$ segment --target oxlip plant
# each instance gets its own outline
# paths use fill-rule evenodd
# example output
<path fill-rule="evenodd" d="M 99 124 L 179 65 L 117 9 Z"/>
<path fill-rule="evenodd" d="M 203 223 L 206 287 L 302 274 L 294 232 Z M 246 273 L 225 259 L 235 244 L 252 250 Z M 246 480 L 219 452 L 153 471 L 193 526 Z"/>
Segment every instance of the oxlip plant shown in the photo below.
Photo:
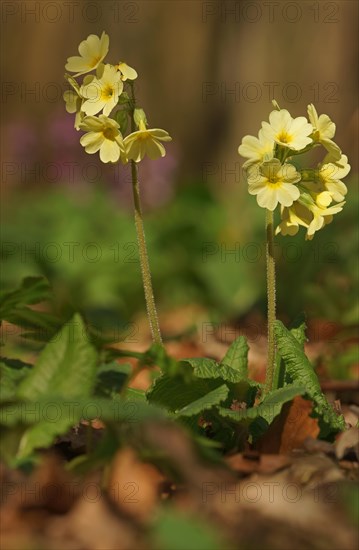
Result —
<path fill-rule="evenodd" d="M 341 180 L 350 172 L 347 155 L 343 155 L 339 147 L 332 139 L 335 134 L 336 126 L 326 113 L 318 116 L 315 106 L 311 103 L 307 108 L 309 121 L 303 116 L 293 118 L 287 109 L 280 109 L 278 103 L 274 100 L 275 109 L 269 114 L 269 122 L 263 121 L 257 137 L 248 135 L 243 138 L 238 150 L 239 154 L 247 159 L 243 166 L 247 176 L 249 193 L 256 196 L 258 205 L 266 211 L 266 248 L 268 311 L 268 353 L 265 392 L 270 392 L 278 381 L 274 381 L 276 360 L 275 342 L 276 293 L 274 247 L 274 234 L 294 236 L 302 226 L 306 229 L 306 240 L 312 240 L 316 232 L 332 221 L 334 214 L 339 213 L 345 204 L 346 186 Z M 315 167 L 297 168 L 295 161 L 298 156 L 320 146 L 324 147 L 326 154 L 323 160 Z M 280 207 L 281 221 L 274 232 L 274 211 Z"/>
<path fill-rule="evenodd" d="M 147 118 L 143 109 L 137 106 L 135 97 L 134 82 L 138 76 L 136 70 L 122 61 L 112 64 L 104 62 L 109 50 L 109 37 L 104 31 L 100 37 L 92 34 L 79 44 L 79 55 L 68 58 L 65 69 L 74 75 L 64 74 L 71 88 L 63 93 L 67 111 L 76 115 L 74 125 L 77 130 L 85 132 L 80 139 L 80 143 L 88 154 L 99 154 L 102 163 L 131 163 L 132 186 L 134 205 L 134 213 L 144 291 L 149 323 L 154 344 L 162 344 L 162 340 L 152 285 L 151 274 L 147 250 L 141 203 L 138 170 L 138 165 L 146 155 L 153 160 L 163 157 L 166 153 L 163 143 L 172 140 L 165 130 L 157 128 L 148 128 Z M 130 131 L 126 135 L 129 119 L 130 123 Z"/>
<path fill-rule="evenodd" d="M 220 362 L 207 358 L 195 358 L 183 360 L 175 372 L 165 373 L 157 378 L 147 394 L 148 400 L 164 407 L 176 418 L 192 428 L 199 434 L 204 433 L 226 449 L 238 449 L 249 443 L 254 444 L 261 439 L 275 418 L 282 413 L 282 406 L 300 394 L 312 402 L 312 415 L 318 419 L 319 437 L 329 439 L 345 427 L 344 418 L 327 400 L 322 391 L 316 374 L 304 351 L 306 325 L 303 316 L 298 316 L 289 331 L 276 317 L 276 288 L 274 246 L 274 234 L 295 235 L 301 226 L 305 228 L 307 241 L 313 239 L 315 233 L 333 220 L 333 216 L 343 209 L 347 189 L 342 180 L 350 171 L 348 159 L 333 140 L 336 126 L 326 114 L 318 115 L 314 105 L 308 105 L 308 119 L 303 116 L 294 118 L 274 101 L 274 110 L 270 113 L 268 122 L 264 121 L 257 137 L 248 135 L 244 137 L 238 151 L 246 160 L 243 166 L 247 177 L 249 194 L 256 196 L 257 204 L 265 210 L 268 311 L 268 353 L 265 384 L 257 383 L 248 377 L 247 343 L 243 335 L 236 339 Z M 323 147 L 327 153 L 317 166 L 309 166 L 301 156 L 313 149 Z M 275 215 L 277 209 L 280 221 L 275 229 Z"/>
<path fill-rule="evenodd" d="M 289 329 L 276 319 L 276 300 L 274 239 L 276 234 L 294 236 L 302 226 L 309 241 L 343 209 L 347 189 L 342 180 L 350 171 L 348 160 L 334 141 L 335 123 L 325 114 L 318 115 L 314 105 L 308 105 L 308 117 L 294 117 L 274 101 L 274 108 L 256 136 L 244 136 L 238 151 L 243 157 L 249 192 L 265 212 L 268 307 L 268 355 L 265 384 L 250 379 L 248 372 L 248 343 L 243 335 L 235 339 L 220 361 L 205 357 L 188 358 L 178 361 L 168 355 L 163 345 L 154 299 L 141 208 L 138 165 L 146 155 L 151 159 L 162 158 L 166 153 L 163 143 L 172 140 L 165 130 L 148 127 L 146 114 L 136 103 L 134 84 L 138 72 L 121 60 L 111 65 L 104 61 L 109 49 L 109 37 L 104 31 L 101 36 L 91 35 L 79 45 L 79 55 L 67 59 L 65 76 L 71 88 L 64 93 L 67 111 L 75 115 L 74 126 L 81 133 L 80 142 L 88 154 L 99 154 L 101 162 L 130 164 L 136 227 L 144 290 L 153 343 L 148 351 L 138 352 L 113 348 L 69 306 L 72 318 L 56 310 L 50 285 L 43 277 L 26 277 L 20 287 L 0 295 L 0 320 L 27 330 L 22 337 L 44 344 L 33 365 L 16 358 L 1 357 L 2 391 L 0 397 L 0 421 L 7 444 L 2 452 L 6 461 L 19 464 L 37 460 L 37 450 L 51 447 L 59 437 L 84 420 L 91 429 L 91 420 L 100 418 L 105 428 L 105 436 L 98 449 L 92 449 L 90 438 L 84 456 L 76 457 L 74 466 L 107 464 L 118 447 L 143 435 L 143 426 L 147 421 L 166 422 L 170 419 L 186 427 L 205 454 L 213 456 L 213 446 L 223 452 L 234 451 L 258 443 L 288 402 L 301 395 L 312 402 L 311 415 L 317 418 L 320 438 L 331 439 L 345 427 L 344 417 L 326 400 L 314 370 L 304 351 L 306 325 L 303 317 L 298 317 Z M 131 388 L 131 379 L 139 369 L 153 367 L 153 382 L 147 392 Z M 325 156 L 317 166 L 307 165 L 305 154 L 315 148 L 325 148 Z M 120 357 L 130 357 L 138 360 L 138 368 L 116 361 Z M 48 415 L 49 407 L 55 407 L 58 413 L 55 423 Z M 47 310 L 30 307 L 48 302 Z M 24 414 L 35 407 L 38 415 Z"/>

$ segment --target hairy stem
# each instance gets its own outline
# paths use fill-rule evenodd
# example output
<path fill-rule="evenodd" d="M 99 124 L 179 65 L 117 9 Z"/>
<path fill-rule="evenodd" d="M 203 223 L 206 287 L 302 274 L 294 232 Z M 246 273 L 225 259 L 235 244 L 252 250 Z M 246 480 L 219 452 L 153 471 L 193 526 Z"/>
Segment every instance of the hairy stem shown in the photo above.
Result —
<path fill-rule="evenodd" d="M 268 345 L 267 366 L 264 393 L 266 394 L 272 390 L 273 386 L 273 381 L 275 366 L 275 349 L 274 326 L 276 315 L 276 296 L 275 273 L 274 244 L 274 219 L 273 212 L 267 209 L 266 212 L 266 255 L 267 277 L 267 303 L 268 311 L 267 315 L 268 329 Z"/>
<path fill-rule="evenodd" d="M 153 342 L 162 345 L 162 339 L 154 297 L 151 274 L 146 243 L 140 195 L 140 189 L 138 175 L 138 167 L 135 161 L 131 161 L 132 186 L 134 202 L 134 210 L 135 222 L 139 252 L 140 264 L 145 297 L 148 320 L 149 321 Z M 133 83 L 130 86 L 132 95 L 133 109 L 135 108 L 135 99 Z M 131 132 L 135 131 L 135 128 L 132 111 L 131 118 Z"/>
<path fill-rule="evenodd" d="M 140 194 L 138 176 L 138 168 L 135 162 L 131 160 L 132 187 L 133 193 L 135 214 L 135 222 L 139 251 L 140 263 L 148 317 L 153 341 L 158 344 L 162 344 L 162 340 L 155 303 L 152 285 L 151 275 L 146 244 L 143 220 L 140 198 Z"/>

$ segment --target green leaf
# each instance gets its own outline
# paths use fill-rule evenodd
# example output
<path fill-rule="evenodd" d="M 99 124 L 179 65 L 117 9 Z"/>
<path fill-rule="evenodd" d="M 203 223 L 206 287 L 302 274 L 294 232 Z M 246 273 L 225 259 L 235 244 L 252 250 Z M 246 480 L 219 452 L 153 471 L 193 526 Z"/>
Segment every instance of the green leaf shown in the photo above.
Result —
<path fill-rule="evenodd" d="M 305 354 L 301 344 L 292 333 L 288 331 L 280 321 L 276 321 L 275 326 L 275 334 L 278 351 L 284 361 L 286 369 L 286 373 L 290 378 L 293 381 L 304 386 L 306 395 L 313 401 L 313 414 L 318 417 L 321 430 L 321 436 L 324 437 L 328 435 L 332 432 L 336 432 L 345 429 L 344 417 L 337 415 L 332 407 L 328 402 L 322 391 L 316 374 L 310 362 Z"/>
<path fill-rule="evenodd" d="M 124 398 L 130 401 L 133 400 L 139 400 L 147 403 L 146 392 L 143 390 L 132 388 L 127 388 L 125 394 Z"/>
<path fill-rule="evenodd" d="M 5 426 L 30 425 L 22 436 L 17 456 L 19 459 L 29 456 L 35 449 L 46 448 L 52 444 L 56 437 L 65 433 L 73 426 L 79 423 L 81 419 L 89 421 L 99 419 L 104 422 L 118 423 L 123 422 L 129 425 L 134 425 L 152 419 L 163 419 L 163 413 L 158 409 L 139 400 L 124 400 L 119 398 L 112 400 L 91 397 L 67 400 L 60 400 L 55 394 L 53 397 L 49 396 L 45 399 L 40 399 L 35 403 L 21 402 L 4 405 L 0 410 L 0 423 Z"/>
<path fill-rule="evenodd" d="M 19 359 L 8 358 L 6 357 L 1 357 L 0 359 L 1 363 L 12 370 L 20 370 L 24 368 L 31 368 L 34 366 L 31 364 L 23 361 Z"/>
<path fill-rule="evenodd" d="M 299 315 L 298 316 L 293 322 L 290 329 L 290 332 L 295 338 L 302 347 L 304 350 L 304 345 L 307 341 L 306 332 L 307 327 L 306 322 L 306 317 L 304 313 L 303 313 Z"/>
<path fill-rule="evenodd" d="M 248 345 L 245 336 L 239 336 L 231 345 L 227 351 L 222 361 L 221 360 L 221 365 L 226 366 L 233 369 L 239 373 L 242 380 L 247 379 L 248 375 Z"/>
<path fill-rule="evenodd" d="M 38 409 L 38 403 L 35 405 L 39 415 L 39 422 L 34 424 L 25 430 L 21 438 L 18 451 L 16 455 L 17 459 L 22 459 L 31 455 L 36 449 L 45 449 L 52 445 L 57 437 L 64 434 L 73 426 L 77 425 L 81 419 L 81 416 L 76 416 L 71 408 L 61 410 L 58 406 L 56 402 L 52 401 L 47 408 L 43 407 L 43 412 L 44 416 L 40 416 L 41 409 Z M 55 416 L 50 417 L 51 413 Z"/>
<path fill-rule="evenodd" d="M 32 365 L 28 364 L 16 359 L 1 358 L 0 367 L 0 379 L 1 383 L 0 390 L 0 401 L 9 401 L 15 397 L 19 384 L 29 373 Z"/>
<path fill-rule="evenodd" d="M 276 416 L 280 414 L 283 405 L 287 402 L 292 400 L 295 396 L 304 394 L 306 389 L 302 386 L 296 385 L 288 386 L 273 391 L 268 394 L 258 406 L 239 410 L 235 410 L 220 408 L 218 410 L 221 416 L 225 417 L 238 422 L 252 420 L 254 420 L 260 417 L 265 420 L 268 425 L 270 425 Z"/>
<path fill-rule="evenodd" d="M 100 395 L 110 396 L 119 392 L 133 369 L 129 363 L 119 363 L 115 360 L 110 363 L 103 363 L 98 367 L 97 374 L 96 393 Z"/>
<path fill-rule="evenodd" d="M 35 304 L 49 299 L 51 295 L 49 283 L 42 277 L 27 277 L 22 282 L 21 287 L 14 291 L 1 293 L 0 298 L 0 318 L 5 319 L 9 312 L 20 306 Z"/>
<path fill-rule="evenodd" d="M 190 403 L 181 409 L 174 412 L 177 417 L 183 416 L 187 417 L 196 415 L 202 412 L 202 411 L 210 409 L 214 406 L 219 404 L 227 398 L 229 393 L 229 388 L 224 384 L 208 393 L 202 397 Z"/>
<path fill-rule="evenodd" d="M 21 335 L 26 338 L 29 338 L 40 341 L 47 341 L 53 336 L 60 327 L 63 321 L 48 313 L 31 309 L 26 306 L 49 300 L 51 297 L 50 287 L 46 279 L 39 277 L 29 277 L 24 279 L 20 288 L 11 292 L 4 293 L 0 300 L 0 318 L 10 323 L 32 331 Z"/>
<path fill-rule="evenodd" d="M 157 378 L 147 393 L 147 398 L 150 403 L 154 403 L 164 407 L 168 410 L 174 412 L 182 409 L 191 403 L 196 401 L 204 397 L 210 392 L 221 386 L 221 382 L 213 380 L 204 380 L 198 379 L 187 382 L 180 376 L 173 376 L 164 375 Z"/>
<path fill-rule="evenodd" d="M 174 510 L 167 509 L 162 511 L 155 521 L 152 531 L 153 543 L 151 546 L 160 550 L 181 550 L 185 549 L 208 550 L 227 550 L 227 546 L 219 538 L 214 528 L 209 524 L 207 524 L 195 517 L 188 517 Z"/>
<path fill-rule="evenodd" d="M 20 385 L 18 392 L 20 398 L 31 400 L 35 400 L 48 394 L 70 398 L 90 395 L 92 389 L 95 383 L 96 371 L 97 353 L 89 342 L 84 323 L 77 313 L 70 322 L 65 325 L 52 341 L 47 344 L 38 357 L 36 364 L 27 377 Z"/>
<path fill-rule="evenodd" d="M 61 326 L 61 321 L 52 315 L 45 312 L 36 311 L 26 307 L 16 308 L 6 314 L 6 321 L 15 325 L 28 329 L 36 329 L 36 331 L 33 335 L 34 338 L 43 341 L 45 341 L 51 338 Z M 21 336 L 32 337 L 32 333 L 29 333 Z"/>
<path fill-rule="evenodd" d="M 62 419 L 73 426 L 81 419 L 89 421 L 96 419 L 107 422 L 135 424 L 154 419 L 164 419 L 164 413 L 159 408 L 149 404 L 142 400 L 133 397 L 124 399 L 119 396 L 114 399 L 110 399 L 94 397 L 62 399 L 55 395 L 48 395 L 33 403 L 21 401 L 3 404 L 0 408 L 0 424 L 11 427 L 20 424 L 26 426 L 37 425 L 44 419 L 50 424 L 55 424 Z"/>
<path fill-rule="evenodd" d="M 226 365 L 219 364 L 215 361 L 211 359 L 205 358 L 192 358 L 188 359 L 184 359 L 183 362 L 188 363 L 192 366 L 194 375 L 198 378 L 211 379 L 221 379 L 228 382 L 235 383 L 242 382 L 243 380 L 241 372 L 234 369 Z"/>
<path fill-rule="evenodd" d="M 248 375 L 248 361 L 247 357 L 248 353 L 248 345 L 244 336 L 240 336 L 233 342 L 227 351 L 225 356 L 219 365 L 215 360 L 207 358 L 193 358 L 181 360 L 182 362 L 186 362 L 190 364 L 194 370 L 194 375 L 199 378 L 215 379 L 220 378 L 226 382 L 237 383 L 244 381 L 250 382 L 247 377 Z"/>
<path fill-rule="evenodd" d="M 300 313 L 294 320 L 291 325 L 290 332 L 295 338 L 304 350 L 304 345 L 307 340 L 306 335 L 306 318 L 304 313 Z M 282 387 L 286 385 L 286 383 L 290 383 L 291 379 L 286 373 L 284 361 L 278 353 L 276 359 L 275 371 L 274 375 L 273 384 L 273 389 L 277 389 Z"/>

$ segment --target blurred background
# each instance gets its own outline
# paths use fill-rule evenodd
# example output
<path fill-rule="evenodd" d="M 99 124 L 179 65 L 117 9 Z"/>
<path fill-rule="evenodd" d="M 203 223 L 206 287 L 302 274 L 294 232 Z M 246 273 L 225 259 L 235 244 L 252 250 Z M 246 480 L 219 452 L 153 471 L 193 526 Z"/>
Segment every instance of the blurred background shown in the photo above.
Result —
<path fill-rule="evenodd" d="M 151 126 L 167 129 L 173 139 L 163 160 L 141 163 L 140 176 L 154 284 L 165 333 L 173 336 L 191 328 L 199 314 L 219 325 L 227 322 L 237 327 L 249 320 L 264 322 L 266 306 L 265 287 L 264 213 L 247 192 L 237 148 L 245 134 L 255 134 L 272 109 L 273 97 L 294 116 L 306 115 L 307 103 L 315 103 L 319 114 L 325 112 L 337 123 L 336 141 L 348 157 L 353 169 L 345 181 L 349 190 L 345 210 L 310 242 L 305 242 L 303 232 L 294 238 L 277 238 L 278 280 L 278 315 L 288 321 L 304 309 L 310 319 L 332 336 L 342 328 L 351 364 L 353 360 L 353 330 L 359 313 L 356 292 L 358 282 L 357 177 L 357 38 L 358 3 L 350 0 L 306 2 L 218 1 L 109 1 L 95 2 L 2 2 L 2 112 L 2 282 L 5 289 L 15 288 L 24 276 L 44 274 L 55 288 L 55 309 L 66 312 L 77 308 L 100 327 L 125 327 L 145 312 L 132 214 L 132 200 L 128 168 L 102 165 L 96 155 L 87 155 L 79 143 L 79 134 L 73 127 L 73 115 L 66 114 L 62 94 L 68 87 L 62 76 L 67 57 L 77 54 L 78 44 L 91 33 L 100 35 L 104 29 L 111 36 L 107 62 L 125 61 L 139 71 L 136 89 L 139 102 L 146 111 Z M 171 311 L 175 320 L 167 321 Z"/>

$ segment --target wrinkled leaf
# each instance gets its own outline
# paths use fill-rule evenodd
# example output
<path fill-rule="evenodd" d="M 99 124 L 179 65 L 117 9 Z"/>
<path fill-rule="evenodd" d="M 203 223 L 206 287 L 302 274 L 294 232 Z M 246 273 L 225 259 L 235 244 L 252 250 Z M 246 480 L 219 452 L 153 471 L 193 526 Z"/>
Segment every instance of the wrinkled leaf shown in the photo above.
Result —
<path fill-rule="evenodd" d="M 61 396 L 66 398 L 88 396 L 94 386 L 96 373 L 97 352 L 89 342 L 85 326 L 80 315 L 76 314 L 70 322 L 65 325 L 52 341 L 47 344 L 40 354 L 34 367 L 19 387 L 18 396 L 23 399 L 34 400 L 49 394 Z"/>
<path fill-rule="evenodd" d="M 306 356 L 302 346 L 291 332 L 287 330 L 280 321 L 276 321 L 275 328 L 275 334 L 278 351 L 284 362 L 286 369 L 286 373 L 292 381 L 304 386 L 306 395 L 314 402 L 313 412 L 319 419 L 319 423 L 321 430 L 321 436 L 324 437 L 332 432 L 336 432 L 345 428 L 344 418 L 337 415 L 332 407 L 328 402 L 322 391 L 316 374 L 310 362 Z"/>
<path fill-rule="evenodd" d="M 304 387 L 295 385 L 289 386 L 289 385 L 284 388 L 277 389 L 269 393 L 258 406 L 252 407 L 246 409 L 236 410 L 220 408 L 218 410 L 221 416 L 226 417 L 238 422 L 254 420 L 261 417 L 268 425 L 271 424 L 275 417 L 279 415 L 283 406 L 286 402 L 291 401 L 296 395 L 302 395 L 305 391 Z"/>
<path fill-rule="evenodd" d="M 176 416 L 193 416 L 198 414 L 205 410 L 211 409 L 213 406 L 218 405 L 228 397 L 229 388 L 224 384 L 208 393 L 202 397 L 190 403 L 181 409 L 176 411 L 175 412 Z"/>
<path fill-rule="evenodd" d="M 239 336 L 231 345 L 228 349 L 221 363 L 222 366 L 226 366 L 237 371 L 240 375 L 242 379 L 246 379 L 248 375 L 248 345 L 245 336 Z"/>
<path fill-rule="evenodd" d="M 39 303 L 50 298 L 51 295 L 49 283 L 42 277 L 27 277 L 22 282 L 21 286 L 14 291 L 1 293 L 0 298 L 0 319 L 6 319 L 7 315 L 15 308 L 22 307 L 28 305 Z"/>

